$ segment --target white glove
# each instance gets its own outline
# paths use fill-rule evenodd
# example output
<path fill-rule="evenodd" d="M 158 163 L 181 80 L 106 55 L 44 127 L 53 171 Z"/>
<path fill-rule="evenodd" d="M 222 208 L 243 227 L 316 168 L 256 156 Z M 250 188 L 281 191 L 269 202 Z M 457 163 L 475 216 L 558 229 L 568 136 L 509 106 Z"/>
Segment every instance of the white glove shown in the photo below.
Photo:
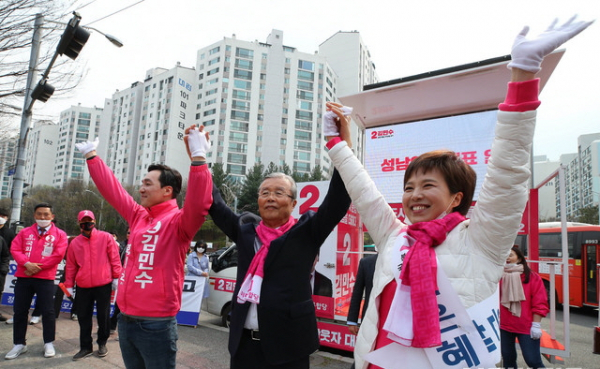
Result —
<path fill-rule="evenodd" d="M 530 331 L 530 335 L 532 339 L 537 340 L 541 338 L 542 337 L 542 333 L 541 324 L 538 322 L 532 322 L 532 325 Z"/>
<path fill-rule="evenodd" d="M 74 289 L 71 287 L 66 288 L 67 291 L 71 296 L 72 297 L 74 298 Z"/>
<path fill-rule="evenodd" d="M 322 120 L 323 128 L 323 137 L 334 136 L 339 136 L 339 132 L 338 128 L 336 124 L 336 118 L 338 118 L 337 114 L 332 111 L 327 111 L 323 116 L 323 122 Z M 341 109 L 344 115 L 347 116 L 351 114 L 353 109 L 352 107 L 343 106 Z"/>
<path fill-rule="evenodd" d="M 76 148 L 84 155 L 85 155 L 90 152 L 96 150 L 99 144 L 99 139 L 100 138 L 96 137 L 95 141 L 91 142 L 92 141 L 87 141 L 75 144 Z"/>
<path fill-rule="evenodd" d="M 118 286 L 118 279 L 113 279 L 112 282 L 112 290 L 117 290 Z"/>
<path fill-rule="evenodd" d="M 552 52 L 561 45 L 588 27 L 594 21 L 586 22 L 582 21 L 574 22 L 576 14 L 564 24 L 555 28 L 558 19 L 555 19 L 545 32 L 532 39 L 527 39 L 526 36 L 529 30 L 529 26 L 525 26 L 522 31 L 518 34 L 513 44 L 511 55 L 512 61 L 508 64 L 508 68 L 518 68 L 530 72 L 537 73 L 541 68 L 541 64 L 544 57 Z"/>
<path fill-rule="evenodd" d="M 196 128 L 189 130 L 188 139 L 188 143 L 190 151 L 192 157 L 206 157 L 206 153 L 210 148 L 210 143 L 207 139 L 207 132 L 201 132 Z"/>

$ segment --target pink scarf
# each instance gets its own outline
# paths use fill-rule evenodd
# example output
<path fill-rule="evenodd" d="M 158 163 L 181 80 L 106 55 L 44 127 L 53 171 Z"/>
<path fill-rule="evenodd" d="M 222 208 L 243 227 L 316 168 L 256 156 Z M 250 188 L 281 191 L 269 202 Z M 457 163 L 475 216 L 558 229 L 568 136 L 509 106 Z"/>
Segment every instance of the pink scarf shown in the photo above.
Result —
<path fill-rule="evenodd" d="M 266 226 L 262 220 L 256 228 L 257 235 L 262 244 L 260 248 L 254 256 L 238 293 L 237 299 L 238 303 L 243 303 L 247 301 L 258 304 L 260 300 L 261 287 L 264 275 L 264 263 L 270 247 L 270 243 L 284 234 L 298 221 L 291 216 L 286 223 L 277 229 Z"/>
<path fill-rule="evenodd" d="M 412 224 L 408 227 L 407 234 L 417 241 L 410 248 L 404 259 L 400 277 L 402 285 L 410 287 L 410 298 L 413 315 L 412 319 L 414 336 L 412 340 L 411 346 L 420 348 L 433 347 L 441 345 L 441 335 L 439 317 L 439 312 L 436 295 L 437 287 L 437 263 L 434 248 L 444 242 L 448 233 L 466 218 L 459 213 L 453 212 L 440 219 Z M 397 294 L 401 288 L 399 284 Z"/>

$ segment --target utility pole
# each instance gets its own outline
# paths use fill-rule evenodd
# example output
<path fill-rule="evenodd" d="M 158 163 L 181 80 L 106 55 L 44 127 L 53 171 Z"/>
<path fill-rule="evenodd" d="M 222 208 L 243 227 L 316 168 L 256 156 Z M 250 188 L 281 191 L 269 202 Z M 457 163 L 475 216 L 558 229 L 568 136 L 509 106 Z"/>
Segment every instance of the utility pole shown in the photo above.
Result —
<path fill-rule="evenodd" d="M 25 174 L 26 144 L 32 118 L 32 112 L 31 108 L 33 104 L 31 93 L 34 87 L 37 73 L 36 71 L 39 57 L 41 38 L 41 27 L 43 23 L 43 14 L 36 14 L 29 65 L 23 110 L 20 129 L 17 151 L 17 159 L 15 175 L 13 179 L 12 202 L 12 208 L 10 222 L 11 225 L 20 221 L 23 198 L 23 193 Z"/>

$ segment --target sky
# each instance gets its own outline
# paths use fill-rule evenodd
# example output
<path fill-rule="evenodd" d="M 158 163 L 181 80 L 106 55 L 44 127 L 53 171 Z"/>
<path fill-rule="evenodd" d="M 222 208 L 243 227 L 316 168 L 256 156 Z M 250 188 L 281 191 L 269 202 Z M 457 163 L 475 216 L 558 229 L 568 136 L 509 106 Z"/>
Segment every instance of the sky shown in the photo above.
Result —
<path fill-rule="evenodd" d="M 87 0 L 90 4 L 77 10 L 82 16 L 82 25 L 89 25 L 118 38 L 125 44 L 121 49 L 116 47 L 94 31 L 76 61 L 85 71 L 84 81 L 68 96 L 52 98 L 45 103 L 37 102 L 34 108 L 34 118 L 58 118 L 60 112 L 74 105 L 103 107 L 105 97 L 109 99 L 116 90 L 127 88 L 134 82 L 143 80 L 146 71 L 154 67 L 173 68 L 178 62 L 187 67 L 195 67 L 197 50 L 234 34 L 241 40 L 265 42 L 272 29 L 283 30 L 283 44 L 307 53 L 316 52 L 320 44 L 339 31 L 358 31 L 370 52 L 381 82 L 509 54 L 514 38 L 525 25 L 531 26 L 530 35 L 536 35 L 544 31 L 554 18 L 565 21 L 576 13 L 582 20 L 598 20 L 581 34 L 563 45 L 566 52 L 540 96 L 542 103 L 538 113 L 538 123 L 534 140 L 534 155 L 547 155 L 550 160 L 558 160 L 561 154 L 577 152 L 577 136 L 600 132 L 600 1 L 594 0 L 476 0 L 435 1 L 429 0 L 314 1 L 266 0 L 235 1 L 231 0 L 145 0 L 117 14 L 101 19 L 141 0 Z M 70 14 L 58 21 L 69 21 Z"/>

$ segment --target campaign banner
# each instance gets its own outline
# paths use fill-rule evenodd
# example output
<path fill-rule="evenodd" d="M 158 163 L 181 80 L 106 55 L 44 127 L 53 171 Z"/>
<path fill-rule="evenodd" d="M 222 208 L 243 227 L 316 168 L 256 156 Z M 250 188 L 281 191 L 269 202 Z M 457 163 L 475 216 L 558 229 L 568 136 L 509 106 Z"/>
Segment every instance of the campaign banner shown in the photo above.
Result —
<path fill-rule="evenodd" d="M 9 272 L 6 278 L 3 292 L 0 304 L 4 305 L 13 306 L 14 304 L 14 289 L 17 279 L 15 275 L 17 267 L 16 261 L 11 260 L 9 266 Z M 65 272 L 65 261 L 63 260 L 58 265 L 54 283 L 56 287 L 55 286 L 57 292 L 59 289 L 58 285 L 62 279 Z M 70 313 L 73 303 L 67 296 L 63 294 L 60 311 Z M 114 311 L 114 303 L 115 291 L 112 291 L 111 296 L 111 301 L 110 314 L 112 315 Z M 34 295 L 31 305 L 31 309 L 35 308 L 36 296 Z M 94 314 L 96 314 L 96 309 L 94 306 Z M 76 286 L 75 288 L 75 295 L 76 293 Z"/>
<path fill-rule="evenodd" d="M 324 346 L 347 351 L 354 351 L 356 336 L 350 332 L 347 326 L 338 324 L 329 323 L 318 320 L 317 324 L 320 344 Z"/>
<path fill-rule="evenodd" d="M 434 150 L 445 149 L 455 151 L 459 156 L 463 160 L 473 168 L 477 174 L 477 180 L 476 189 L 473 201 L 477 200 L 479 191 L 487 169 L 487 165 L 490 155 L 497 115 L 497 111 L 493 110 L 408 123 L 391 125 L 366 129 L 365 134 L 365 168 L 383 195 L 389 203 L 402 203 L 404 173 L 410 162 L 423 153 Z"/>
<path fill-rule="evenodd" d="M 321 318 L 333 318 L 345 321 L 355 280 L 363 244 L 360 219 L 356 208 L 352 205 L 345 216 L 329 235 L 320 248 L 320 252 L 315 262 L 311 284 L 313 288 L 313 301 L 315 305 L 317 316 Z M 324 199 L 329 188 L 329 181 L 297 183 L 298 193 L 298 203 L 291 215 L 298 218 L 307 211 L 317 211 Z"/>
<path fill-rule="evenodd" d="M 359 227 L 360 218 L 357 210 L 355 206 L 351 205 L 346 215 L 340 222 L 337 227 L 337 244 L 336 263 L 335 292 L 335 315 L 347 317 L 358 268 L 359 260 L 358 256 L 360 251 L 359 245 L 363 244 Z"/>
<path fill-rule="evenodd" d="M 334 310 L 335 302 L 334 298 L 314 295 L 312 297 L 315 308 L 315 312 L 317 317 L 325 318 L 330 319 L 334 319 Z"/>
<path fill-rule="evenodd" d="M 185 276 L 182 292 L 182 304 L 180 310 L 176 316 L 177 324 L 193 326 L 197 326 L 200 313 L 200 310 L 204 288 L 207 278 L 198 276 L 191 276 Z"/>

